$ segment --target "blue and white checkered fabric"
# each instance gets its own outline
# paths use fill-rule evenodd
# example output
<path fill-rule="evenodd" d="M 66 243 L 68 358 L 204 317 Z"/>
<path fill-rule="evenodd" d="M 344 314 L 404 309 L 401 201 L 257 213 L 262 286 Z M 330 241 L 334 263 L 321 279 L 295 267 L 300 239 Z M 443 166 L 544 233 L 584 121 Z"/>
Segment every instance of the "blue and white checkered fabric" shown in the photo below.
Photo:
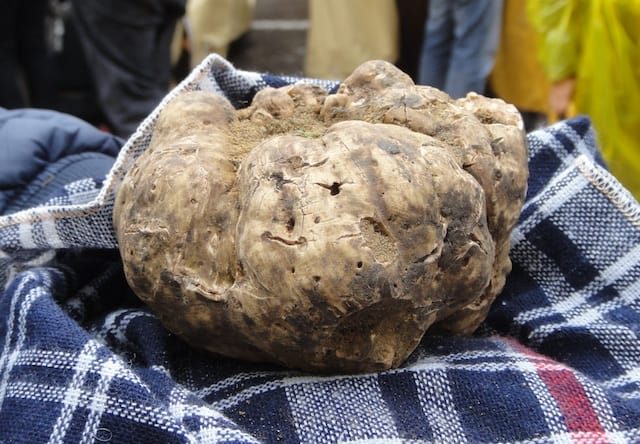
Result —
<path fill-rule="evenodd" d="M 89 179 L 61 192 L 53 204 L 0 217 L 0 243 L 6 287 L 0 298 L 0 442 L 23 443 L 57 442 L 170 443 L 234 442 L 382 443 L 427 442 L 542 443 L 553 442 L 597 443 L 640 442 L 640 206 L 599 164 L 591 125 L 586 118 L 569 121 L 530 134 L 530 189 L 520 222 L 513 234 L 513 271 L 482 328 L 474 337 L 427 337 L 400 369 L 365 375 L 319 376 L 207 355 L 189 347 L 163 328 L 157 319 L 131 293 L 124 280 L 109 218 L 114 191 L 129 165 L 145 149 L 157 112 L 153 112 L 126 145 L 104 184 Z M 219 57 L 211 57 L 177 89 L 209 88 L 225 94 L 241 105 L 261 86 L 292 80 L 236 71 Z"/>

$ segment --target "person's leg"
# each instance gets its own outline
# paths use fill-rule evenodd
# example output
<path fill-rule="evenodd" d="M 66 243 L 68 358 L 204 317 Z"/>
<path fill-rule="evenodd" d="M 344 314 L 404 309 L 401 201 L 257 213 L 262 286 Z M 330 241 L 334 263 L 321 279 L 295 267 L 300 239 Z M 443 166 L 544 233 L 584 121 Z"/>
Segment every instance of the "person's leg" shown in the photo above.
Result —
<path fill-rule="evenodd" d="M 22 64 L 29 95 L 29 102 L 31 107 L 42 108 L 51 108 L 55 106 L 54 99 L 53 66 L 52 57 L 47 47 L 45 32 L 45 20 L 48 4 L 47 0 L 30 0 L 22 3 L 19 18 L 18 38 L 20 59 Z"/>
<path fill-rule="evenodd" d="M 108 121 L 115 133 L 125 138 L 133 133 L 139 124 L 157 105 L 168 91 L 170 74 L 170 34 L 175 24 L 176 16 L 167 19 L 163 2 L 152 2 L 158 7 L 146 9 L 140 2 L 129 0 L 112 0 L 107 3 L 100 0 L 78 0 L 73 3 L 77 27 L 95 84 L 99 102 Z"/>
<path fill-rule="evenodd" d="M 167 17 L 162 24 L 157 27 L 155 31 L 155 36 L 153 54 L 154 71 L 159 74 L 155 78 L 156 88 L 166 92 L 167 86 L 171 80 L 171 47 L 173 40 L 177 22 L 176 17 Z"/>
<path fill-rule="evenodd" d="M 453 47 L 445 89 L 452 97 L 461 97 L 472 91 L 482 94 L 485 90 L 486 80 L 494 64 L 500 34 L 503 4 L 503 0 L 453 0 L 454 7 L 455 34 Z"/>
<path fill-rule="evenodd" d="M 449 61 L 453 36 L 453 17 L 451 8 L 451 4 L 449 0 L 430 0 L 429 5 L 428 16 L 425 27 L 425 35 L 419 64 L 418 83 L 420 84 L 433 86 L 440 89 L 444 88 L 449 66 Z"/>
<path fill-rule="evenodd" d="M 417 74 L 422 42 L 424 41 L 424 30 L 428 8 L 428 0 L 396 0 L 396 6 L 398 10 L 400 38 L 399 53 L 399 57 L 396 63 L 397 67 L 417 81 Z"/>
<path fill-rule="evenodd" d="M 18 15 L 20 4 L 23 0 L 7 0 L 3 3 L 2 12 L 0 15 L 0 106 L 11 109 L 25 107 L 26 101 L 24 96 L 21 91 L 21 86 L 19 80 L 20 73 L 17 55 L 17 41 Z"/>

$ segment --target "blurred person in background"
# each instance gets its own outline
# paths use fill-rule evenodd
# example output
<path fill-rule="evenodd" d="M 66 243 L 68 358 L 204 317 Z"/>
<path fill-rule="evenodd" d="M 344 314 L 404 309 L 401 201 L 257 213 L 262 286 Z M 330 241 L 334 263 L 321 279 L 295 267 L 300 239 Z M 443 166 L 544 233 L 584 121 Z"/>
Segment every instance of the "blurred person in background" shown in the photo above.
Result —
<path fill-rule="evenodd" d="M 528 5 L 529 18 L 542 36 L 540 57 L 546 72 L 552 83 L 549 98 L 550 111 L 562 118 L 577 112 L 587 114 L 593 121 L 602 153 L 610 170 L 636 197 L 640 198 L 640 0 L 529 0 Z"/>
<path fill-rule="evenodd" d="M 419 69 L 418 83 L 432 86 L 445 91 L 454 98 L 459 98 L 471 91 L 484 94 L 487 78 L 493 67 L 500 34 L 503 0 L 430 0 L 427 20 L 425 26 L 425 34 Z"/>
<path fill-rule="evenodd" d="M 428 0 L 396 0 L 399 23 L 399 54 L 396 62 L 396 66 L 411 77 L 417 83 L 418 68 L 418 64 L 424 39 L 424 25 L 426 20 L 428 7 Z"/>
<path fill-rule="evenodd" d="M 45 35 L 45 17 L 47 13 L 48 0 L 4 0 L 2 4 L 2 12 L 0 16 L 0 106 L 11 109 L 29 107 L 52 108 L 54 99 L 54 89 L 52 79 L 52 60 L 47 45 Z"/>
<path fill-rule="evenodd" d="M 76 26 L 94 82 L 99 103 L 111 129 L 117 135 L 125 138 L 131 135 L 143 119 L 157 106 L 168 91 L 171 78 L 170 48 L 177 20 L 185 13 L 185 0 L 72 0 Z"/>
<path fill-rule="evenodd" d="M 209 53 L 216 53 L 226 58 L 230 43 L 245 33 L 250 28 L 255 7 L 255 0 L 188 0 L 186 7 L 187 31 L 190 43 L 189 47 L 192 67 L 197 66 Z"/>
<path fill-rule="evenodd" d="M 395 63 L 398 57 L 399 45 L 398 15 L 395 0 L 309 0 L 310 25 L 307 40 L 307 47 L 305 65 L 305 72 L 307 76 L 326 79 L 342 80 L 363 62 L 374 59 L 380 59 Z"/>
<path fill-rule="evenodd" d="M 492 94 L 516 106 L 522 115 L 527 132 L 542 127 L 548 122 L 549 110 L 548 98 L 549 94 L 549 81 L 537 56 L 540 43 L 540 37 L 528 19 L 525 0 L 505 0 L 503 14 L 501 35 L 493 70 L 489 79 L 489 89 Z"/>

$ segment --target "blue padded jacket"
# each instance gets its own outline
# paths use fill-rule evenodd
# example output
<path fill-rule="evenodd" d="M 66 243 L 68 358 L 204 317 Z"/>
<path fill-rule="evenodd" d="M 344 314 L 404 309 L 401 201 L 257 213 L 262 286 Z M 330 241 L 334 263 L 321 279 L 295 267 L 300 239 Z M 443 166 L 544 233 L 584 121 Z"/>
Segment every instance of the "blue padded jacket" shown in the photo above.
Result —
<path fill-rule="evenodd" d="M 84 121 L 70 115 L 48 110 L 27 109 L 9 110 L 0 107 L 0 214 L 8 214 L 47 201 L 66 184 L 82 178 L 106 176 L 123 143 L 122 139 L 101 131 Z"/>

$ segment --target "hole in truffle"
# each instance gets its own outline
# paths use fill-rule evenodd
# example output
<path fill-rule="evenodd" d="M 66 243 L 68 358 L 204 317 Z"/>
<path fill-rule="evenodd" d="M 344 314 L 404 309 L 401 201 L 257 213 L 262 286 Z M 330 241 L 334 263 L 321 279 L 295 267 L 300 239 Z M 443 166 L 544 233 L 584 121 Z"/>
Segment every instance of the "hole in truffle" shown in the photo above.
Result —
<path fill-rule="evenodd" d="M 358 261 L 356 265 L 357 265 L 357 268 L 361 268 L 363 267 L 363 263 L 362 261 Z"/>
<path fill-rule="evenodd" d="M 317 276 L 313 276 L 312 278 L 314 281 L 315 282 L 319 282 L 321 279 L 321 277 L 316 275 Z"/>
<path fill-rule="evenodd" d="M 190 201 L 191 204 L 196 204 L 197 202 L 197 200 L 195 198 L 191 198 Z"/>
<path fill-rule="evenodd" d="M 334 182 L 330 185 L 329 185 L 322 183 L 314 183 L 317 185 L 329 190 L 331 195 L 336 195 L 340 193 L 340 188 L 342 185 L 342 183 Z"/>
<path fill-rule="evenodd" d="M 314 223 L 316 223 L 316 224 L 320 222 L 321 218 L 318 216 L 317 215 L 314 219 Z"/>
<path fill-rule="evenodd" d="M 291 232 L 295 226 L 295 219 L 292 217 L 291 216 L 288 220 L 286 225 L 287 231 Z"/>
<path fill-rule="evenodd" d="M 292 267 L 291 269 L 291 273 L 294 274 L 295 274 L 296 271 L 295 267 Z"/>

